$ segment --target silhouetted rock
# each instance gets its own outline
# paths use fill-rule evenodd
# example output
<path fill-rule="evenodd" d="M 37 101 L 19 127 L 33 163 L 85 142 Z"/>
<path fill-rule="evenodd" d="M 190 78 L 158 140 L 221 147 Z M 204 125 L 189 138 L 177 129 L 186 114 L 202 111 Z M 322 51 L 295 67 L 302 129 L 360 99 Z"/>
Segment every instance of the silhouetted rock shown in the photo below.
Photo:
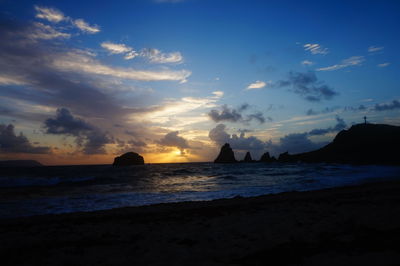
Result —
<path fill-rule="evenodd" d="M 254 162 L 249 151 L 248 151 L 245 156 L 243 162 L 249 163 L 250 162 Z"/>
<path fill-rule="evenodd" d="M 265 162 L 267 163 L 272 162 L 276 162 L 276 158 L 272 156 L 272 158 L 269 153 L 270 152 L 265 152 L 260 158 L 259 162 Z"/>
<path fill-rule="evenodd" d="M 214 161 L 214 163 L 235 163 L 237 162 L 235 158 L 234 153 L 228 142 L 221 147 L 221 150 L 218 156 Z"/>
<path fill-rule="evenodd" d="M 116 166 L 123 166 L 138 165 L 142 165 L 144 164 L 144 160 L 143 157 L 138 154 L 134 152 L 129 152 L 115 158 L 114 161 L 113 165 Z"/>
<path fill-rule="evenodd" d="M 43 166 L 40 162 L 33 160 L 8 160 L 6 161 L 0 161 L 0 167 L 32 167 Z"/>
<path fill-rule="evenodd" d="M 292 155 L 291 155 L 287 152 L 283 152 L 285 153 L 281 153 L 278 158 L 278 161 L 281 162 L 288 162 L 292 161 Z"/>
<path fill-rule="evenodd" d="M 279 157 L 279 162 L 321 162 L 363 164 L 400 164 L 400 158 L 399 154 L 400 148 L 400 127 L 380 124 L 358 124 L 353 126 L 349 129 L 340 131 L 332 142 L 322 148 L 315 151 L 292 155 L 287 153 L 283 154 Z"/>

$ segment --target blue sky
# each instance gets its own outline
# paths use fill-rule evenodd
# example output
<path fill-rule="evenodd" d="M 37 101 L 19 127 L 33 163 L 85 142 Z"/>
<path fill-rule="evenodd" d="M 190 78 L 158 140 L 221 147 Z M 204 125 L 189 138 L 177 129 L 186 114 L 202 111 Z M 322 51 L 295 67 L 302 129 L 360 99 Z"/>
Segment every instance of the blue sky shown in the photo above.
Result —
<path fill-rule="evenodd" d="M 296 153 L 318 148 L 330 141 L 338 131 L 363 121 L 364 115 L 373 123 L 400 124 L 399 56 L 400 38 L 398 37 L 400 1 L 264 1 L 150 0 L 91 3 L 80 1 L 12 1 L 2 0 L 0 6 L 2 43 L 0 61 L 0 159 L 33 158 L 49 164 L 90 163 L 108 163 L 117 154 L 132 150 L 143 154 L 147 162 L 171 162 L 208 161 L 213 160 L 223 142 L 230 142 L 240 159 L 248 149 L 256 158 L 266 151 L 276 155 L 285 151 Z"/>

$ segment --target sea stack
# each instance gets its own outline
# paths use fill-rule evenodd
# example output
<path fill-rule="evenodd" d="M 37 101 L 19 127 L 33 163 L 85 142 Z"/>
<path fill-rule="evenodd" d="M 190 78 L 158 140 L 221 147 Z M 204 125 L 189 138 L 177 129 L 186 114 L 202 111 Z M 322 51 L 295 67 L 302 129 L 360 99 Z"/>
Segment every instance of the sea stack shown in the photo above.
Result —
<path fill-rule="evenodd" d="M 228 142 L 221 147 L 221 150 L 218 156 L 214 161 L 214 163 L 235 163 L 237 162 L 235 158 L 234 153 Z"/>
<path fill-rule="evenodd" d="M 245 156 L 243 162 L 244 162 L 248 163 L 253 162 L 250 152 L 248 151 Z"/>
<path fill-rule="evenodd" d="M 115 158 L 114 161 L 113 166 L 125 166 L 138 165 L 142 165 L 144 164 L 144 160 L 142 156 L 134 152 L 129 152 Z"/>
<path fill-rule="evenodd" d="M 267 163 L 272 162 L 276 162 L 276 161 L 275 157 L 271 156 L 273 157 L 270 156 L 269 152 L 265 152 L 261 157 L 259 161 L 260 162 L 265 162 Z"/>

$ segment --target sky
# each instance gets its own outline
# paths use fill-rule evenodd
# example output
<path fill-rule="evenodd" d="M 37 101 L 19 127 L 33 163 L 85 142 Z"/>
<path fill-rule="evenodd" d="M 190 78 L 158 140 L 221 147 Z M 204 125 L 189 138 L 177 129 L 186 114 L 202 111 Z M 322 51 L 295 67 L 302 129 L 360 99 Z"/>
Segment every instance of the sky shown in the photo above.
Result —
<path fill-rule="evenodd" d="M 368 122 L 400 125 L 400 34 L 400 1 L 292 1 L 190 0 L 82 1 L 28 1 L 0 0 L 0 160 L 33 159 L 47 165 L 80 164 L 110 164 L 115 156 L 131 151 L 141 154 L 147 163 L 204 162 L 214 160 L 223 144 L 230 143 L 239 161 L 248 150 L 256 160 L 265 152 L 278 156 L 281 152 L 298 153 L 317 149 L 329 143 L 339 131 L 364 122 L 365 115 Z"/>

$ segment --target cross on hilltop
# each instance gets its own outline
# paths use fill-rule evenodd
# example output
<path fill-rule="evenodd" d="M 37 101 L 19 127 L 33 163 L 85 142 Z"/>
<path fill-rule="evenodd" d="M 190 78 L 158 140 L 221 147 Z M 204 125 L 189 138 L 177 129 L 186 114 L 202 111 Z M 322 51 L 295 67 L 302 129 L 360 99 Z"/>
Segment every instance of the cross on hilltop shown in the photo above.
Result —
<path fill-rule="evenodd" d="M 367 124 L 367 117 L 365 115 L 364 118 L 365 124 Z"/>

